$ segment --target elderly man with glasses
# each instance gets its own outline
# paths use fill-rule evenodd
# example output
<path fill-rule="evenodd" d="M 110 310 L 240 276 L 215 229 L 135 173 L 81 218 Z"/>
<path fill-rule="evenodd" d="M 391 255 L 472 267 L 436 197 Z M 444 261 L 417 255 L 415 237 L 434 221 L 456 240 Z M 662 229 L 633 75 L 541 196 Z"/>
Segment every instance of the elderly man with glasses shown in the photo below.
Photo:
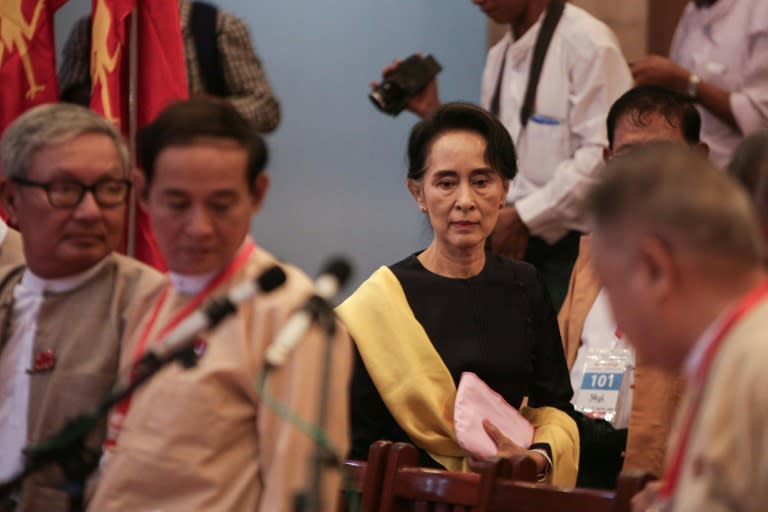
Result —
<path fill-rule="evenodd" d="M 0 186 L 4 207 L 21 233 L 26 264 L 8 266 L 0 269 L 0 454 L 0 482 L 14 476 L 24 465 L 22 450 L 27 444 L 40 442 L 59 430 L 69 419 L 92 408 L 110 387 L 117 373 L 120 341 L 126 320 L 159 291 L 165 279 L 145 265 L 115 253 L 123 234 L 125 210 L 130 190 L 128 152 L 125 143 L 112 124 L 87 109 L 69 104 L 47 104 L 27 111 L 5 131 L 0 149 L 5 180 Z M 18 498 L 20 511 L 69 511 L 65 477 L 58 467 L 49 467 L 28 477 Z M 100 450 L 107 426 L 103 425 L 86 440 L 89 448 Z"/>

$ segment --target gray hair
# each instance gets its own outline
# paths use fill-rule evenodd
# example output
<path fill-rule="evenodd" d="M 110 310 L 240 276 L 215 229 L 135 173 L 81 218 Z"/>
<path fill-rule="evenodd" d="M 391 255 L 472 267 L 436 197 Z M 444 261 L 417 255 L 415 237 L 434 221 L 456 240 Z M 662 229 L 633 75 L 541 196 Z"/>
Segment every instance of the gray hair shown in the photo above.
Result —
<path fill-rule="evenodd" d="M 4 132 L 0 146 L 3 172 L 6 178 L 17 178 L 26 176 L 34 156 L 47 145 L 64 143 L 84 134 L 102 134 L 108 136 L 115 144 L 122 166 L 123 173 L 127 176 L 129 172 L 129 154 L 127 146 L 119 131 L 112 123 L 85 107 L 68 103 L 48 103 L 30 109 L 17 118 Z"/>
<path fill-rule="evenodd" d="M 727 166 L 728 171 L 740 182 L 741 182 L 752 196 L 755 192 L 762 169 L 768 165 L 768 130 L 764 130 L 752 134 L 746 138 L 739 146 L 733 154 L 731 159 Z"/>
<path fill-rule="evenodd" d="M 730 264 L 760 265 L 762 260 L 761 236 L 750 199 L 744 190 L 733 178 L 688 147 L 669 143 L 651 143 L 640 146 L 609 161 L 604 179 L 591 190 L 587 200 L 587 206 L 598 231 L 602 228 L 626 228 L 630 225 L 638 227 L 661 238 L 672 247 L 682 247 L 704 258 L 717 257 L 726 258 Z"/>

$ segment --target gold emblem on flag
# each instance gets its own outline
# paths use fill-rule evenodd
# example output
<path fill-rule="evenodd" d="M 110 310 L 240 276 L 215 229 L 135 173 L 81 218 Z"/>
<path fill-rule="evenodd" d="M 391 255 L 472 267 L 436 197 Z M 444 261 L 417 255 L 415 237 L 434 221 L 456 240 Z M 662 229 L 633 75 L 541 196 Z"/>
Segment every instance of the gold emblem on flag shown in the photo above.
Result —
<path fill-rule="evenodd" d="M 104 0 L 98 0 L 93 16 L 93 21 L 91 53 L 91 72 L 93 87 L 100 85 L 100 93 L 104 117 L 114 123 L 119 125 L 119 117 L 114 116 L 112 110 L 111 93 L 108 82 L 108 77 L 116 68 L 121 45 L 119 42 L 113 54 L 110 54 L 108 41 L 113 22 L 111 13 L 107 7 Z"/>
<path fill-rule="evenodd" d="M 32 39 L 35 34 L 45 0 L 38 0 L 34 10 L 31 22 L 25 19 L 22 9 L 22 0 L 0 0 L 0 65 L 1 67 L 5 56 L 17 49 L 23 65 L 28 84 L 28 89 L 25 97 L 30 100 L 40 92 L 45 89 L 45 85 L 37 83 L 29 53 L 27 42 Z"/>

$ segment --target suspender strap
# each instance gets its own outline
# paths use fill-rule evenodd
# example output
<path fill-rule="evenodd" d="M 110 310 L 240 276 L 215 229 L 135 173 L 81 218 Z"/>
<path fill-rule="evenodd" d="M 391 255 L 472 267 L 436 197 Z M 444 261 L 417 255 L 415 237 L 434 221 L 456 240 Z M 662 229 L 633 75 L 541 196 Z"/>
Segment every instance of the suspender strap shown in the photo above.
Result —
<path fill-rule="evenodd" d="M 555 30 L 564 10 L 565 5 L 563 0 L 552 0 L 542 23 L 533 51 L 533 55 L 523 104 L 520 113 L 520 117 L 521 127 L 526 127 L 529 118 L 533 115 L 538 84 L 547 52 Z"/>
<path fill-rule="evenodd" d="M 228 89 L 224 77 L 220 54 L 218 50 L 217 27 L 218 11 L 216 7 L 206 2 L 194 1 L 191 5 L 189 24 L 197 56 L 197 61 L 201 78 L 207 93 L 219 97 L 227 95 Z"/>
<path fill-rule="evenodd" d="M 508 52 L 510 44 L 507 44 L 502 55 L 502 58 L 499 71 L 492 98 L 490 103 L 489 110 L 491 114 L 498 118 L 500 113 L 500 94 Z"/>

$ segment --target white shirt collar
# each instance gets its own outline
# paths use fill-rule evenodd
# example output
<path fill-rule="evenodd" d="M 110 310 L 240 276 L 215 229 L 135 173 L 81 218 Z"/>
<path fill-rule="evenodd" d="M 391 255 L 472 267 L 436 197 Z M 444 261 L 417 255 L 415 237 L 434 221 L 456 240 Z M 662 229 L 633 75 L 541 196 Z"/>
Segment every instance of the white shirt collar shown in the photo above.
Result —
<path fill-rule="evenodd" d="M 693 5 L 693 14 L 697 19 L 697 25 L 706 26 L 711 24 L 726 15 L 731 10 L 734 0 L 719 0 L 714 4 L 707 7 L 697 7 Z"/>
<path fill-rule="evenodd" d="M 6 223 L 1 219 L 0 220 L 0 244 L 2 244 L 7 234 L 9 228 L 8 227 Z"/>
<path fill-rule="evenodd" d="M 515 40 L 511 26 L 506 35 L 508 43 L 508 54 L 511 61 L 512 65 L 518 65 L 532 49 L 535 44 L 540 29 L 547 11 L 546 8 L 537 20 L 520 38 Z"/>
<path fill-rule="evenodd" d="M 74 275 L 61 278 L 48 279 L 40 277 L 35 274 L 27 267 L 22 277 L 20 285 L 30 293 L 42 295 L 44 292 L 63 293 L 76 289 L 91 278 L 100 271 L 107 261 L 107 256 L 90 268 Z"/>
<path fill-rule="evenodd" d="M 715 321 L 711 323 L 699 337 L 695 344 L 689 351 L 684 362 L 683 368 L 685 373 L 689 378 L 695 375 L 702 363 L 705 354 L 710 346 L 715 340 L 715 336 L 720 330 L 725 320 L 725 315 L 721 314 Z"/>
<path fill-rule="evenodd" d="M 179 293 L 183 295 L 193 295 L 203 290 L 218 272 L 216 271 L 198 275 L 186 275 L 170 271 L 169 274 L 169 279 L 173 288 Z"/>

